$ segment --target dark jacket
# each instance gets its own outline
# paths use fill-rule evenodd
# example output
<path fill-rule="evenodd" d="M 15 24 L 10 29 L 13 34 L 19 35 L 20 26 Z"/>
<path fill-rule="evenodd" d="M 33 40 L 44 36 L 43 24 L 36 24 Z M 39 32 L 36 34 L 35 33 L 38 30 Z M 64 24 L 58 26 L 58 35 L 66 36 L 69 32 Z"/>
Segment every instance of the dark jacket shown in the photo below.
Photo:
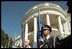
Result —
<path fill-rule="evenodd" d="M 42 48 L 60 48 L 59 39 L 54 37 L 49 37 L 49 39 L 47 41 L 45 38 L 44 44 Z"/>

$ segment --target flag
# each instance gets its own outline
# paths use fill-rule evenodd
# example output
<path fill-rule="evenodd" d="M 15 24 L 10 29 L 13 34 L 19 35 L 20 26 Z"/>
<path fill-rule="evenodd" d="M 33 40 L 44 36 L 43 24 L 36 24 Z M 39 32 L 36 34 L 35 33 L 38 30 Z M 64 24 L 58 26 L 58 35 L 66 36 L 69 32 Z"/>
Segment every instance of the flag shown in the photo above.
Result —
<path fill-rule="evenodd" d="M 41 36 L 41 29 L 42 25 L 40 13 L 40 9 L 38 12 L 37 21 L 37 25 L 38 25 L 37 29 L 38 27 L 37 38 L 37 46 L 39 49 L 40 45 L 39 40 Z"/>

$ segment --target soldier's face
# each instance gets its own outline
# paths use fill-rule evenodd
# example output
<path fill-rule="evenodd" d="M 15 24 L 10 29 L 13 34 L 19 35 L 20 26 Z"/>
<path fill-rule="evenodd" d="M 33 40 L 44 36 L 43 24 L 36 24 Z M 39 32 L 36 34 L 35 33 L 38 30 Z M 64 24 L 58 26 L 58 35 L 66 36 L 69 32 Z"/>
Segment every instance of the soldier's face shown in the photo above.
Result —
<path fill-rule="evenodd" d="M 45 36 L 49 34 L 49 30 L 45 29 L 44 31 L 43 29 L 43 33 Z"/>

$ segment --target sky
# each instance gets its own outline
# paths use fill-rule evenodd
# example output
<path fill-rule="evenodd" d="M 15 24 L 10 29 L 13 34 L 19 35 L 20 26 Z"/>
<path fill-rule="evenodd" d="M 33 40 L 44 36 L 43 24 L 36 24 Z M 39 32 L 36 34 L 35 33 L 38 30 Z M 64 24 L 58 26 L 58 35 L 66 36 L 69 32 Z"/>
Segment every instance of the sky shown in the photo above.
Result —
<path fill-rule="evenodd" d="M 4 31 L 6 33 L 11 37 L 13 37 L 15 34 L 16 37 L 20 35 L 21 35 L 22 31 L 21 26 L 21 22 L 23 19 L 26 12 L 33 6 L 38 4 L 48 2 L 46 1 L 2 1 L 1 4 L 1 27 Z M 67 1 L 47 1 L 49 2 L 57 4 L 60 6 L 61 6 L 62 9 L 65 10 L 68 8 L 67 3 L 66 5 Z"/>

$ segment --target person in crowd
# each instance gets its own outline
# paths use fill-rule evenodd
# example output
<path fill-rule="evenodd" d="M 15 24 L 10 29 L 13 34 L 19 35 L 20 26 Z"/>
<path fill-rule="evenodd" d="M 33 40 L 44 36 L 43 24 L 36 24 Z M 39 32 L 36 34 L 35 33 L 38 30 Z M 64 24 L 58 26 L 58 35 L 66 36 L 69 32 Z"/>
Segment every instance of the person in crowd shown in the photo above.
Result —
<path fill-rule="evenodd" d="M 30 44 L 30 40 L 25 40 L 24 43 L 24 48 L 31 48 Z"/>

